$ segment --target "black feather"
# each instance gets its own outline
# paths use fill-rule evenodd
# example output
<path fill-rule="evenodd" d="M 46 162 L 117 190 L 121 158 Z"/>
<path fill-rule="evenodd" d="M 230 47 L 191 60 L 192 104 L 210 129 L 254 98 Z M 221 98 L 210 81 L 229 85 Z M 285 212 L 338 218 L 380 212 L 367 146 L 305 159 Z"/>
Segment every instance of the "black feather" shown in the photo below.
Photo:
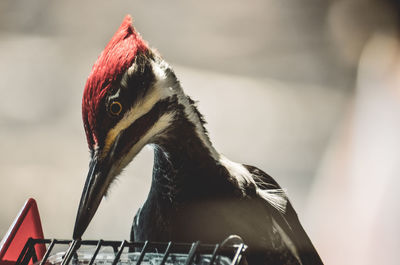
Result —
<path fill-rule="evenodd" d="M 188 118 L 187 109 L 175 96 L 166 106 L 164 112 L 174 113 L 174 119 L 172 123 L 162 136 L 154 140 L 154 160 L 152 184 L 147 200 L 137 214 L 132 227 L 131 238 L 140 241 L 150 240 L 159 241 L 193 242 L 199 240 L 205 243 L 219 243 L 231 234 L 238 234 L 249 247 L 246 257 L 249 265 L 268 264 L 322 264 L 321 259 L 301 225 L 296 213 L 288 201 L 284 212 L 279 211 L 270 202 L 259 196 L 258 190 L 277 190 L 282 189 L 272 177 L 255 167 L 244 165 L 253 178 L 244 183 L 240 183 L 240 178 L 230 173 L 222 161 L 210 152 L 210 143 L 204 143 L 198 134 L 199 124 L 195 124 Z M 208 134 L 204 126 L 205 120 L 195 105 L 194 101 L 188 97 L 190 111 L 198 117 L 203 135 L 208 141 Z M 181 89 L 173 71 L 169 67 L 166 71 L 168 78 L 174 79 L 173 83 Z"/>

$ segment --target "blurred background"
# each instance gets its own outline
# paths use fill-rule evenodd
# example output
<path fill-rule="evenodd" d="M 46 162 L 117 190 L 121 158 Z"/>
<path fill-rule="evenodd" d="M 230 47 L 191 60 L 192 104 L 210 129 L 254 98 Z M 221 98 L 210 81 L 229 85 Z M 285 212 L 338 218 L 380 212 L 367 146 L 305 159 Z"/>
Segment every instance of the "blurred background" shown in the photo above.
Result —
<path fill-rule="evenodd" d="M 235 161 L 255 165 L 272 175 L 287 191 L 305 228 L 326 264 L 398 264 L 396 252 L 400 249 L 400 196 L 397 189 L 400 185 L 400 80 L 399 0 L 311 0 L 293 1 L 271 0 L 177 1 L 61 1 L 43 0 L 37 1 L 1 0 L 0 8 L 0 238 L 4 235 L 26 199 L 31 196 L 37 200 L 46 238 L 71 238 L 78 204 L 88 168 L 89 156 L 81 119 L 81 100 L 83 88 L 93 64 L 128 12 L 134 17 L 134 25 L 151 46 L 156 47 L 175 70 L 186 92 L 198 101 L 200 110 L 205 116 L 212 141 L 220 152 Z M 85 236 L 89 239 L 128 239 L 133 216 L 148 194 L 152 167 L 152 149 L 145 148 L 113 186 L 110 196 L 103 201 Z"/>

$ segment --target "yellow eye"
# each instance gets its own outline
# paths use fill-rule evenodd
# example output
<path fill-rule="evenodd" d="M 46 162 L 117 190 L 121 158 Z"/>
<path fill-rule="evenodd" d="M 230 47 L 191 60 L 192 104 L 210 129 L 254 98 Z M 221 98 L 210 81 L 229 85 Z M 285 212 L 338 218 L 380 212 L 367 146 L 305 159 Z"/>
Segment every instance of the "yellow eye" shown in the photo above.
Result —
<path fill-rule="evenodd" d="M 117 101 L 113 101 L 110 105 L 109 110 L 111 114 L 116 116 L 120 114 L 122 110 L 122 104 Z"/>

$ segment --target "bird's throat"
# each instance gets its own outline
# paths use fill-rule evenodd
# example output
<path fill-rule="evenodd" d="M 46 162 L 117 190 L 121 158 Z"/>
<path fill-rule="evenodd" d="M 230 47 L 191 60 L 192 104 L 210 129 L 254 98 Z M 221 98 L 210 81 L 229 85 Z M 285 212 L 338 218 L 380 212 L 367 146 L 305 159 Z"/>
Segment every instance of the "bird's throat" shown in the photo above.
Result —
<path fill-rule="evenodd" d="M 204 143 L 204 137 L 208 140 L 208 136 L 205 130 L 199 131 L 198 127 L 183 114 L 177 114 L 177 119 L 169 131 L 167 137 L 157 141 L 154 146 L 154 159 L 153 176 L 152 191 L 173 202 L 193 198 L 202 194 L 208 185 L 214 181 L 218 177 L 220 169 L 218 163 L 215 159 L 215 150 L 211 145 L 212 151 L 210 151 L 210 142 Z"/>

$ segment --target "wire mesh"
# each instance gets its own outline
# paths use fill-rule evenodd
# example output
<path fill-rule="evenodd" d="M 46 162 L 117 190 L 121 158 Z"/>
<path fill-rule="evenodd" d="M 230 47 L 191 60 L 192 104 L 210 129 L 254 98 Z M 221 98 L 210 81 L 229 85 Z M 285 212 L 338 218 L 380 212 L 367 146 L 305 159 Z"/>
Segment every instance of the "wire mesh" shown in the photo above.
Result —
<path fill-rule="evenodd" d="M 76 265 L 79 260 L 78 250 L 83 246 L 88 246 L 93 247 L 90 258 L 83 264 L 94 265 L 99 257 L 100 249 L 106 247 L 111 247 L 114 251 L 114 256 L 110 264 L 113 265 L 121 264 L 121 257 L 125 251 L 130 251 L 134 249 L 141 249 L 133 253 L 137 254 L 136 261 L 131 264 L 141 265 L 146 255 L 158 255 L 160 265 L 165 265 L 172 255 L 179 255 L 185 258 L 183 265 L 188 265 L 197 264 L 195 261 L 202 255 L 208 255 L 207 263 L 202 262 L 201 264 L 210 265 L 220 264 L 217 257 L 223 257 L 229 260 L 229 263 L 222 263 L 224 264 L 235 265 L 239 264 L 247 246 L 243 242 L 228 246 L 222 246 L 219 244 L 203 244 L 198 241 L 191 244 L 186 243 L 164 242 L 166 243 L 156 242 L 130 242 L 125 240 L 121 241 L 97 240 L 68 240 L 46 239 L 37 239 L 29 238 L 26 243 L 17 260 L 16 265 L 27 265 L 31 263 L 39 265 L 53 264 L 49 262 L 53 249 L 57 246 L 61 246 L 68 247 L 65 253 L 61 257 L 61 261 L 56 263 L 62 265 L 70 265 L 72 260 L 74 260 L 73 265 Z M 37 244 L 46 244 L 48 247 L 43 259 L 38 261 L 35 248 Z M 173 262 L 172 258 L 172 264 L 181 264 Z M 168 264 L 171 264 L 170 260 Z"/>

